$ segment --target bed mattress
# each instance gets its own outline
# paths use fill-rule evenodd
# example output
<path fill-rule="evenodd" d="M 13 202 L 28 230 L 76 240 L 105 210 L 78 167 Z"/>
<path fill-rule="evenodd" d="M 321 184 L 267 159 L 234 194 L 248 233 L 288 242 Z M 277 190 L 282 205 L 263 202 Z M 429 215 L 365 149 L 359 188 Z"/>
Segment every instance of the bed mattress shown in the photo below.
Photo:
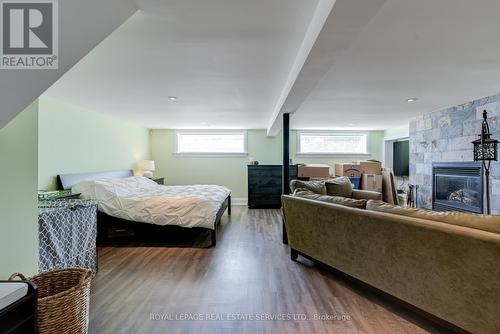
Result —
<path fill-rule="evenodd" d="M 215 218 L 222 204 L 230 194 L 230 190 L 223 186 L 209 185 L 164 186 L 144 177 L 130 177 L 118 179 L 109 179 L 93 181 L 84 181 L 72 187 L 73 193 L 80 193 L 82 199 L 93 199 L 98 201 L 99 210 L 111 216 L 131 221 L 162 225 L 177 225 L 183 227 L 201 227 L 214 229 Z"/>

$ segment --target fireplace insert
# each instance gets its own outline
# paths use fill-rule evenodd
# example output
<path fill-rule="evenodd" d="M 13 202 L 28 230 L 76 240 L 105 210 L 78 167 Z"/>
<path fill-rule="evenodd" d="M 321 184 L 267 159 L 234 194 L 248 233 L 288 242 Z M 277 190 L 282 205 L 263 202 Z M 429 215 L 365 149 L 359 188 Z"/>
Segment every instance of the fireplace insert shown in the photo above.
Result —
<path fill-rule="evenodd" d="M 477 213 L 483 213 L 483 179 L 482 164 L 479 162 L 439 162 L 433 164 L 433 210 L 440 211 L 459 211 Z"/>

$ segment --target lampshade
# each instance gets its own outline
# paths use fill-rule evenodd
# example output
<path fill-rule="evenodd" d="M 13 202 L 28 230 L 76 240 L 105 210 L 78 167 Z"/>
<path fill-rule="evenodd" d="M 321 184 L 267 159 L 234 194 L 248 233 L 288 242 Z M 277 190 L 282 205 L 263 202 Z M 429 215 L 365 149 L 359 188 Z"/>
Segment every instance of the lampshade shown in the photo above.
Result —
<path fill-rule="evenodd" d="M 140 169 L 143 171 L 154 171 L 155 169 L 155 164 L 154 160 L 142 160 L 140 163 Z"/>

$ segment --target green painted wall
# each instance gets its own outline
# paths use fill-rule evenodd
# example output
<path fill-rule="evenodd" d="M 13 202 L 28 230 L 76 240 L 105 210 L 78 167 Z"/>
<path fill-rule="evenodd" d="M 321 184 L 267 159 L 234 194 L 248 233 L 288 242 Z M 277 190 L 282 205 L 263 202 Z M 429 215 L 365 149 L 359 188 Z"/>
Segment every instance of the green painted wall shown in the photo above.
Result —
<path fill-rule="evenodd" d="M 151 154 L 156 163 L 157 170 L 154 175 L 166 177 L 167 184 L 175 185 L 190 184 L 217 184 L 224 185 L 231 189 L 234 198 L 247 198 L 247 171 L 246 166 L 250 157 L 262 164 L 281 164 L 282 158 L 282 139 L 281 135 L 274 137 L 266 137 L 266 130 L 248 130 L 248 156 L 240 157 L 191 157 L 175 155 L 175 130 L 169 129 L 152 130 L 151 147 Z M 296 131 L 292 131 L 290 136 L 291 146 L 291 157 L 294 163 L 326 163 L 330 165 L 339 162 L 373 158 L 378 160 L 382 159 L 382 147 L 383 131 L 370 131 L 370 156 L 346 156 L 335 158 L 296 157 Z"/>
<path fill-rule="evenodd" d="M 37 274 L 38 262 L 37 194 L 37 161 L 38 103 L 34 102 L 21 113 L 5 127 L 0 130 L 0 255 L 0 279 L 5 279 L 14 272 L 22 272 L 27 275 Z"/>
<path fill-rule="evenodd" d="M 52 190 L 56 188 L 56 174 L 68 173 L 92 172 L 132 168 L 137 170 L 137 161 L 150 158 L 150 138 L 148 129 L 113 117 L 82 109 L 73 105 L 43 96 L 39 100 L 39 161 L 38 184 L 39 189 Z"/>

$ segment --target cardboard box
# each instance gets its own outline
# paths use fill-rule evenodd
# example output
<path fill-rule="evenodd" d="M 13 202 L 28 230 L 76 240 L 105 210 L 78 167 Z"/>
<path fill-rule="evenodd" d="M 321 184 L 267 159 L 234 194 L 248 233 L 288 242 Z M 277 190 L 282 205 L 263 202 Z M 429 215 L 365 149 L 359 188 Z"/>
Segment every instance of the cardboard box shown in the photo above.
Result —
<path fill-rule="evenodd" d="M 355 163 L 359 164 L 361 167 L 361 173 L 364 174 L 372 174 L 381 175 L 382 173 L 382 163 L 378 161 L 356 161 Z"/>
<path fill-rule="evenodd" d="M 349 163 L 342 163 L 340 164 L 335 164 L 335 175 L 338 176 L 359 177 L 361 177 L 362 174 L 361 169 L 361 165 L 357 164 Z"/>
<path fill-rule="evenodd" d="M 327 165 L 321 165 L 317 164 L 319 165 L 302 165 L 298 166 L 298 176 L 301 177 L 308 177 L 312 179 L 326 179 L 330 178 L 330 167 Z"/>
<path fill-rule="evenodd" d="M 363 174 L 361 182 L 361 189 L 364 190 L 374 191 L 382 193 L 382 183 L 383 179 L 382 175 L 372 174 Z"/>

